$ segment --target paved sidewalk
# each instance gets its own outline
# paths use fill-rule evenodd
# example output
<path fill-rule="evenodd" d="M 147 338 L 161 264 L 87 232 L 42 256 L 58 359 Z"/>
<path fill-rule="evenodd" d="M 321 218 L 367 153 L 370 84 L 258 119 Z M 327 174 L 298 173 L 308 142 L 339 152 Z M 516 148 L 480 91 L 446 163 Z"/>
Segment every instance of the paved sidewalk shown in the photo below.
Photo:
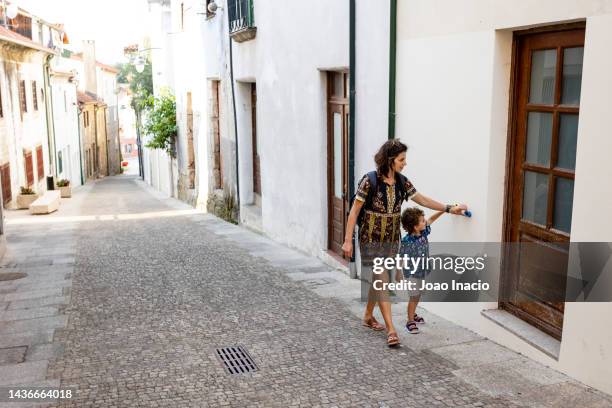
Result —
<path fill-rule="evenodd" d="M 257 234 L 196 211 L 175 200 L 163 198 L 133 178 L 124 176 L 104 179 L 82 189 L 54 215 L 40 218 L 21 213 L 9 214 L 7 225 L 7 255 L 0 266 L 0 273 L 15 271 L 29 273 L 26 278 L 0 283 L 0 387 L 8 384 L 61 386 L 76 389 L 77 397 L 53 406 L 98 407 L 224 407 L 429 407 L 433 406 L 466 407 L 612 407 L 610 398 L 438 317 L 420 311 L 429 321 L 418 336 L 400 333 L 404 345 L 397 349 L 386 348 L 384 335 L 361 327 L 360 284 L 317 260 L 285 247 Z M 257 364 L 258 372 L 233 376 L 227 374 L 214 352 L 219 347 L 243 345 Z M 404 305 L 395 306 L 396 322 L 403 321 Z"/>

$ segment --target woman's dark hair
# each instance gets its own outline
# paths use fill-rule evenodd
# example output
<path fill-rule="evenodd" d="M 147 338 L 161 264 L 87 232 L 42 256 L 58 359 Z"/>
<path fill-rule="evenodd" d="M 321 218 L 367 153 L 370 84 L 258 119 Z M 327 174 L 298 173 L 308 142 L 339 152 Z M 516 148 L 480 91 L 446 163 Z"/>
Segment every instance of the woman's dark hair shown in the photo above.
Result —
<path fill-rule="evenodd" d="M 401 215 L 401 222 L 402 226 L 407 233 L 410 234 L 414 232 L 414 228 L 419 222 L 421 216 L 424 216 L 424 212 L 419 208 L 415 207 L 411 207 L 404 210 Z"/>
<path fill-rule="evenodd" d="M 374 157 L 375 162 L 377 171 L 379 175 L 386 175 L 389 171 L 395 158 L 402 153 L 407 151 L 408 147 L 397 139 L 391 139 L 386 142 L 380 147 L 378 151 Z"/>

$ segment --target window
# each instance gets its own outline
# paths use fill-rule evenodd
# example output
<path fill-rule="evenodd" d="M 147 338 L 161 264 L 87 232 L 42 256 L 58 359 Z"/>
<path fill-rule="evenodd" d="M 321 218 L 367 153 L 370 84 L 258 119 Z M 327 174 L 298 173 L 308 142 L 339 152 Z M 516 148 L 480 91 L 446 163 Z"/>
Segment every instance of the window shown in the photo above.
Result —
<path fill-rule="evenodd" d="M 229 0 L 228 3 L 229 18 L 230 24 L 230 34 L 240 33 L 242 35 L 233 36 L 234 39 L 239 42 L 245 41 L 255 37 L 254 23 L 253 0 Z"/>
<path fill-rule="evenodd" d="M 25 171 L 26 179 L 26 183 L 28 187 L 33 185 L 34 183 L 33 163 L 32 152 L 30 151 L 28 152 L 24 152 Z"/>
<path fill-rule="evenodd" d="M 12 199 L 11 183 L 10 172 L 10 167 L 8 163 L 0 166 L 0 175 L 2 188 L 2 192 L 3 204 L 6 206 Z"/>
<path fill-rule="evenodd" d="M 19 90 L 19 96 L 20 102 L 21 114 L 27 112 L 26 88 L 26 86 L 25 80 L 20 81 Z"/>
<path fill-rule="evenodd" d="M 83 114 L 83 120 L 84 126 L 86 129 L 89 125 L 89 112 L 87 111 L 86 110 Z"/>
<path fill-rule="evenodd" d="M 33 110 L 36 111 L 38 110 L 38 101 L 37 92 L 36 81 L 32 81 L 32 90 L 33 106 Z"/>
<path fill-rule="evenodd" d="M 9 29 L 12 31 L 22 35 L 33 41 L 32 30 L 32 18 L 19 14 L 13 19 L 9 19 Z"/>

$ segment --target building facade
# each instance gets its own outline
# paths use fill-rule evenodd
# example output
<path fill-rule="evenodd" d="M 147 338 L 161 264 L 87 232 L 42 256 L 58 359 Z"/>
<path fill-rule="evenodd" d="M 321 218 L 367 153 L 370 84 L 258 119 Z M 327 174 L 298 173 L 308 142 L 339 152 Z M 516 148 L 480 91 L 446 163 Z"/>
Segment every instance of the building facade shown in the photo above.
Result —
<path fill-rule="evenodd" d="M 198 1 L 150 1 L 156 20 L 164 24 L 166 35 L 154 41 L 160 48 L 153 71 L 177 96 L 177 162 L 148 163 L 150 174 L 163 172 L 172 192 L 195 188 L 196 203 L 203 206 L 223 190 L 233 192 L 239 204 L 241 223 L 290 246 L 322 258 L 335 265 L 347 262 L 340 257 L 352 184 L 374 167 L 373 154 L 388 137 L 398 137 L 409 145 L 406 173 L 419 191 L 442 202 L 466 202 L 476 215 L 471 219 L 454 217 L 436 226 L 435 241 L 513 243 L 527 238 L 545 247 L 555 243 L 610 241 L 608 217 L 594 225 L 586 219 L 602 208 L 612 208 L 612 189 L 598 181 L 612 175 L 612 169 L 604 155 L 611 150 L 607 113 L 611 112 L 609 71 L 612 59 L 606 50 L 611 36 L 612 3 L 593 0 L 529 3 L 506 2 L 493 9 L 485 1 L 399 2 L 292 2 L 214 1 L 218 8 L 214 13 Z M 605 392 L 611 393 L 612 332 L 606 322 L 611 303 L 549 303 L 533 295 L 546 289 L 531 281 L 530 287 L 507 286 L 505 282 L 523 279 L 528 270 L 505 270 L 500 263 L 494 284 L 517 300 L 528 295 L 530 307 L 514 301 L 479 303 L 430 303 L 424 307 Z M 517 335 L 517 326 L 529 328 L 529 335 Z M 350 104 L 352 79 L 355 83 L 353 112 Z M 351 44 L 350 25 L 354 23 L 355 41 Z M 353 162 L 349 145 L 355 146 Z M 355 49 L 352 69 L 350 52 Z"/>
<path fill-rule="evenodd" d="M 43 67 L 49 57 L 54 55 L 54 51 L 41 45 L 22 35 L 0 26 L 1 59 L 0 74 L 1 81 L 0 86 L 1 101 L 0 112 L 0 166 L 3 194 L 3 203 L 5 207 L 12 206 L 22 187 L 30 188 L 39 194 L 46 190 L 45 176 L 51 173 L 49 157 L 49 137 L 53 135 L 47 124 L 47 107 L 45 103 L 46 83 Z"/>

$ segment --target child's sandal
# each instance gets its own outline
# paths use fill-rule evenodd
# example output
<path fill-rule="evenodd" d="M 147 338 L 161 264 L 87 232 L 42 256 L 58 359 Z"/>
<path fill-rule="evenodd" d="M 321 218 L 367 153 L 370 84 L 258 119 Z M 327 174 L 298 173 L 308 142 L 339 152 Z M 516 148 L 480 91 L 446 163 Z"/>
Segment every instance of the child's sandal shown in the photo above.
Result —
<path fill-rule="evenodd" d="M 418 324 L 424 324 L 425 322 L 424 318 L 420 316 L 415 313 L 414 319 L 412 320 Z"/>
<path fill-rule="evenodd" d="M 419 330 L 415 321 L 408 321 L 406 325 L 406 329 L 407 329 L 409 333 L 414 334 L 418 334 L 419 332 Z"/>

